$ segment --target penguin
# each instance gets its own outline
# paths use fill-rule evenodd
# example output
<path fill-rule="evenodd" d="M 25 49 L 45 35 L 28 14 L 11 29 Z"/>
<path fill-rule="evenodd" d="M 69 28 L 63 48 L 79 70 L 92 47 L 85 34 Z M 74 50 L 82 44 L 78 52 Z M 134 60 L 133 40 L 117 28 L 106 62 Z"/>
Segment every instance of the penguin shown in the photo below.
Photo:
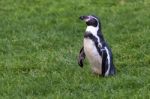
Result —
<path fill-rule="evenodd" d="M 79 54 L 78 59 L 78 63 L 80 67 L 83 67 L 83 62 L 86 56 L 91 66 L 92 71 L 94 74 L 101 75 L 104 77 L 106 76 L 113 75 L 117 72 L 116 71 L 115 67 L 113 63 L 113 57 L 112 52 L 110 48 L 105 40 L 103 35 L 102 33 L 101 24 L 99 18 L 93 15 L 90 15 L 86 16 L 80 16 L 79 18 L 84 21 L 85 21 L 87 26 L 84 35 L 83 46 L 80 51 Z"/>

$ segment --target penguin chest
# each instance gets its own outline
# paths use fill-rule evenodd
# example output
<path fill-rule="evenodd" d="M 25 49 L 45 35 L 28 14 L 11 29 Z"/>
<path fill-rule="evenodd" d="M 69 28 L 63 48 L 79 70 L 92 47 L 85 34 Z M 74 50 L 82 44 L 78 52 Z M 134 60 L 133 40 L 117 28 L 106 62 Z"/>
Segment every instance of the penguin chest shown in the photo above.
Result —
<path fill-rule="evenodd" d="M 84 38 L 84 50 L 87 57 L 89 61 L 92 66 L 92 68 L 93 72 L 97 74 L 101 74 L 102 72 L 102 58 L 99 54 L 96 48 L 95 44 L 92 40 L 88 38 Z"/>

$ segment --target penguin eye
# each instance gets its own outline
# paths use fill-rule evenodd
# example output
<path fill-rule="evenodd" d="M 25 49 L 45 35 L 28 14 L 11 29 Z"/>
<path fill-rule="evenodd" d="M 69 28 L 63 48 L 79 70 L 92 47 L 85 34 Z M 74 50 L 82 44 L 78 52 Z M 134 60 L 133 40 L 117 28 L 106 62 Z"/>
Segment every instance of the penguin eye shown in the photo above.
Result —
<path fill-rule="evenodd" d="M 91 23 L 96 24 L 97 24 L 97 20 L 96 19 L 92 19 L 91 22 Z"/>
<path fill-rule="evenodd" d="M 85 17 L 85 21 L 87 22 L 91 20 L 91 18 L 89 17 Z"/>
<path fill-rule="evenodd" d="M 86 23 L 88 26 L 92 26 L 97 27 L 99 22 L 98 22 L 97 18 L 96 18 L 92 16 L 84 16 L 84 19 Z"/>

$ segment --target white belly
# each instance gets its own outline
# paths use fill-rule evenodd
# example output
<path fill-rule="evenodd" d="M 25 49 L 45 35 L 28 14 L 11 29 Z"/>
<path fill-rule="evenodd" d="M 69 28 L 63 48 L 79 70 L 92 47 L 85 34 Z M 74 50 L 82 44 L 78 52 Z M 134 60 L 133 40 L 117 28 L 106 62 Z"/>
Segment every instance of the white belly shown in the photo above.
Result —
<path fill-rule="evenodd" d="M 102 72 L 102 59 L 99 54 L 96 48 L 94 43 L 91 39 L 87 38 L 84 38 L 84 49 L 86 56 L 87 57 L 89 61 L 92 66 L 92 68 L 93 72 L 97 74 L 101 74 Z"/>

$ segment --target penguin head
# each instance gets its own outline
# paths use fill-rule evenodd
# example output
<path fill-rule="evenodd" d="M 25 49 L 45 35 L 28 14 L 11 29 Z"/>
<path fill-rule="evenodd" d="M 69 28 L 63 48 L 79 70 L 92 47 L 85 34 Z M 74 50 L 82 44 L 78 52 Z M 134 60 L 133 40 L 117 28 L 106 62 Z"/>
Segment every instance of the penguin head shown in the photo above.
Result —
<path fill-rule="evenodd" d="M 86 22 L 87 26 L 92 26 L 96 27 L 100 25 L 100 21 L 99 21 L 98 17 L 97 17 L 93 15 L 90 15 L 86 16 L 80 16 L 79 18 L 84 21 Z"/>

